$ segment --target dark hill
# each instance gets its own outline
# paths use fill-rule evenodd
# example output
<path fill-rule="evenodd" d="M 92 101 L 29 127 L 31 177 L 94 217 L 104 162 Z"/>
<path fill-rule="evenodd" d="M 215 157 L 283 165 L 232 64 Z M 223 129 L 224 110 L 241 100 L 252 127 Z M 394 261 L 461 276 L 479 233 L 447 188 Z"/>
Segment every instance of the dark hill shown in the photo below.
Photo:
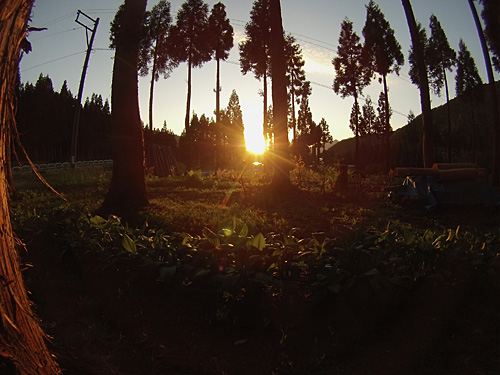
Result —
<path fill-rule="evenodd" d="M 490 169 L 492 164 L 493 156 L 493 142 L 494 136 L 492 115 L 490 109 L 490 101 L 485 84 L 475 94 L 477 98 L 472 103 L 469 99 L 462 96 L 455 98 L 450 101 L 452 136 L 453 162 L 473 162 L 472 154 L 473 124 L 475 128 L 476 162 L 483 167 Z M 393 132 L 391 136 L 391 166 L 422 166 L 422 131 L 421 114 L 407 125 Z M 436 162 L 447 162 L 447 142 L 448 124 L 446 103 L 433 109 L 432 112 L 435 131 L 434 135 L 436 156 Z M 360 138 L 360 160 L 367 170 L 382 170 L 381 138 L 371 135 Z M 330 160 L 339 161 L 354 165 L 355 143 L 354 137 L 341 141 L 329 149 L 326 156 Z M 496 82 L 497 93 L 500 93 L 500 81 Z"/>

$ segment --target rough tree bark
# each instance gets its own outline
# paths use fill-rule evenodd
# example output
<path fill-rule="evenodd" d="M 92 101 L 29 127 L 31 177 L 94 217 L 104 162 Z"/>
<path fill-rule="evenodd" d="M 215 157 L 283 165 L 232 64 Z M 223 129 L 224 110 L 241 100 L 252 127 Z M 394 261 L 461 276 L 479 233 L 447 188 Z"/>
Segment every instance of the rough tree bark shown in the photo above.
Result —
<path fill-rule="evenodd" d="M 271 30 L 271 44 L 270 49 L 271 55 L 272 77 L 273 122 L 275 137 L 275 142 L 273 155 L 274 173 L 271 185 L 275 190 L 280 191 L 288 189 L 290 185 L 290 181 L 289 172 L 291 168 L 287 121 L 288 107 L 287 100 L 286 77 L 286 67 L 284 49 L 283 29 L 281 13 L 280 0 L 270 0 Z"/>
<path fill-rule="evenodd" d="M 6 149 L 9 133 L 15 125 L 14 111 L 16 79 L 20 53 L 20 46 L 25 36 L 27 22 L 34 0 L 3 0 L 0 9 L 0 158 L 0 336 L 0 355 L 14 363 L 20 375 L 47 375 L 60 374 L 60 369 L 48 350 L 44 341 L 44 334 L 37 321 L 32 311 L 20 269 L 20 261 L 16 248 L 10 218 L 8 203 L 8 188 L 4 161 L 7 154 L 11 150 Z"/>
<path fill-rule="evenodd" d="M 104 213 L 125 214 L 147 205 L 144 160 L 144 150 L 143 131 L 139 112 L 138 93 L 137 65 L 143 16 L 146 8 L 147 0 L 125 0 L 123 14 L 122 33 L 116 44 L 113 72 L 111 104 L 112 108 L 111 121 L 111 139 L 113 151 L 113 171 L 110 186 L 100 211 Z"/>

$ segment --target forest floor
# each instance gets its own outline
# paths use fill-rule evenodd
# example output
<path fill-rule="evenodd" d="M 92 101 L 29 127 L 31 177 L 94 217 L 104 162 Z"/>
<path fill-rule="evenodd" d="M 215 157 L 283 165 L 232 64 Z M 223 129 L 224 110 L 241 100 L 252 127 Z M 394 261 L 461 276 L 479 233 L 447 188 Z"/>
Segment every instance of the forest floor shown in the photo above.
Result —
<path fill-rule="evenodd" d="M 124 270 L 101 267 L 98 260 L 89 255 L 76 257 L 58 247 L 56 239 L 66 233 L 46 233 L 41 229 L 27 224 L 59 205 L 56 200 L 40 193 L 44 188 L 34 188 L 30 177 L 19 177 L 18 194 L 14 202 L 14 223 L 17 215 L 32 215 L 16 229 L 27 246 L 21 255 L 26 268 L 24 274 L 36 312 L 49 339 L 49 345 L 66 375 L 105 375 L 204 374 L 208 375 L 301 374 L 498 374 L 500 370 L 500 263 L 490 281 L 472 279 L 458 280 L 452 284 L 424 283 L 397 298 L 391 309 L 382 310 L 358 299 L 316 303 L 306 282 L 291 281 L 283 285 L 283 295 L 276 300 L 268 290 L 270 301 L 267 321 L 218 319 L 209 313 L 214 302 L 201 292 L 166 291 L 158 282 L 132 280 Z M 286 231 L 296 226 L 305 235 L 321 230 L 331 237 L 349 230 L 379 230 L 395 222 L 407 228 L 455 228 L 459 225 L 466 230 L 492 231 L 497 229 L 500 218 L 498 211 L 474 207 L 445 207 L 429 213 L 419 205 L 401 206 L 390 203 L 381 189 L 380 181 L 355 187 L 344 194 L 322 193 L 313 189 L 297 189 L 288 196 L 277 199 L 267 193 L 263 184 L 248 184 L 199 183 L 175 186 L 162 178 L 149 181 L 150 207 L 135 219 L 198 235 L 205 226 L 217 226 L 229 217 L 237 215 L 247 222 L 252 231 Z M 104 195 L 108 174 L 98 173 L 93 181 L 87 179 L 72 182 L 65 178 L 54 182 L 58 190 L 71 198 L 71 205 L 95 209 Z M 253 314 L 256 306 L 250 306 L 247 315 Z"/>

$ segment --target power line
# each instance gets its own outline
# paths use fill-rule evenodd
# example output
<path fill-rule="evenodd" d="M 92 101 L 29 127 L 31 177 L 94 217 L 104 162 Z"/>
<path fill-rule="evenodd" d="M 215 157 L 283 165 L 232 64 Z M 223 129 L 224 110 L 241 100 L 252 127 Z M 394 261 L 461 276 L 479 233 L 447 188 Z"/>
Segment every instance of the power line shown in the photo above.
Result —
<path fill-rule="evenodd" d="M 30 38 L 31 41 L 35 41 L 50 37 L 61 34 L 80 29 L 81 28 L 76 27 L 75 28 L 69 29 L 62 31 L 57 32 L 50 34 L 44 35 L 37 38 L 32 39 Z"/>
<path fill-rule="evenodd" d="M 45 62 L 23 69 L 21 72 L 22 73 L 26 71 L 31 70 L 38 67 L 54 62 L 68 58 L 74 56 L 87 52 L 84 49 L 84 51 L 80 51 L 72 54 L 61 57 Z"/>
<path fill-rule="evenodd" d="M 75 14 L 74 10 L 73 12 L 68 13 L 62 16 L 56 18 L 51 21 L 50 21 L 45 24 L 41 26 L 46 27 L 47 27 L 62 21 L 70 17 L 73 17 Z"/>

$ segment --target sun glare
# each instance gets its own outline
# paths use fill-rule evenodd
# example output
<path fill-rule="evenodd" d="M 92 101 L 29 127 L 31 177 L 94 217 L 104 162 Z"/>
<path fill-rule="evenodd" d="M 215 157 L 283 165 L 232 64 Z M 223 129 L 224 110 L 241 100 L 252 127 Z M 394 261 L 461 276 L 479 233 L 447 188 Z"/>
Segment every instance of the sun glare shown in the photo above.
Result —
<path fill-rule="evenodd" d="M 246 132 L 245 137 L 246 147 L 247 151 L 251 152 L 255 154 L 262 154 L 265 150 L 265 143 L 263 137 L 263 135 L 255 132 L 250 133 Z"/>
<path fill-rule="evenodd" d="M 251 152 L 255 154 L 260 154 L 264 153 L 265 149 L 265 144 L 263 136 L 261 129 L 256 128 L 254 129 L 245 129 L 245 139 L 246 147 L 247 151 Z"/>

